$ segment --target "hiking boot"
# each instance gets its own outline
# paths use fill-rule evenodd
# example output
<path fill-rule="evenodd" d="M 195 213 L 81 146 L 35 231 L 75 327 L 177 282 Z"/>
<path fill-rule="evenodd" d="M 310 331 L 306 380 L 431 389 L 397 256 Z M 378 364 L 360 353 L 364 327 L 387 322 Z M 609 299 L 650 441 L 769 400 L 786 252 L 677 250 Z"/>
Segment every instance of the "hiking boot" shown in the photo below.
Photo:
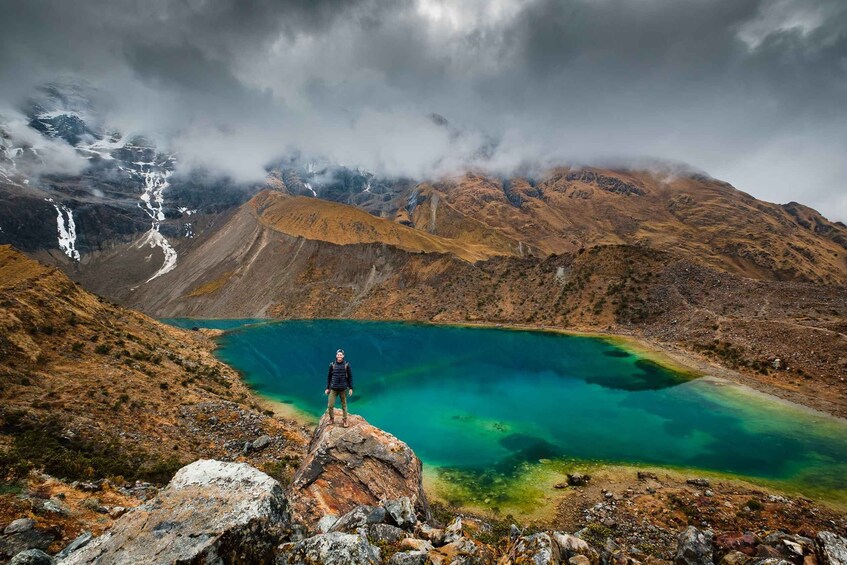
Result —
<path fill-rule="evenodd" d="M 349 427 L 348 426 L 348 422 L 345 418 L 342 422 L 342 426 L 345 428 Z"/>

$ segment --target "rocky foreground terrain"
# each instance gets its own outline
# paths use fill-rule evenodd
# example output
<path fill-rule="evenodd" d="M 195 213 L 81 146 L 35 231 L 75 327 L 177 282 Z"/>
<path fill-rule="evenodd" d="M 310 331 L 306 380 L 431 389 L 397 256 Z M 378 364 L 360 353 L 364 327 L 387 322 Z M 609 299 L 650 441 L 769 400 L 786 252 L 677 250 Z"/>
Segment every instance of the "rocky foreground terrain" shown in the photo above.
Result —
<path fill-rule="evenodd" d="M 536 526 L 523 528 L 507 521 L 489 521 L 468 515 L 452 515 L 443 508 L 431 508 L 421 486 L 421 463 L 404 442 L 352 415 L 349 429 L 330 424 L 325 416 L 314 432 L 307 455 L 288 486 L 246 463 L 201 459 L 179 469 L 168 484 L 145 502 L 125 511 L 101 536 L 85 532 L 52 557 L 38 548 L 24 550 L 9 561 L 14 564 L 230 563 L 415 565 L 436 564 L 562 564 L 576 565 L 658 563 L 693 565 L 714 563 L 748 565 L 833 565 L 847 563 L 847 540 L 844 536 L 845 522 L 825 524 L 814 511 L 799 532 L 781 530 L 722 532 L 692 524 L 665 532 L 667 541 L 656 546 L 632 541 L 614 527 L 590 521 L 574 532 Z M 25 543 L 41 536 L 42 517 L 17 519 L 5 527 L 2 544 Z M 592 479 L 571 476 L 576 490 Z M 779 499 L 789 514 L 795 501 Z"/>

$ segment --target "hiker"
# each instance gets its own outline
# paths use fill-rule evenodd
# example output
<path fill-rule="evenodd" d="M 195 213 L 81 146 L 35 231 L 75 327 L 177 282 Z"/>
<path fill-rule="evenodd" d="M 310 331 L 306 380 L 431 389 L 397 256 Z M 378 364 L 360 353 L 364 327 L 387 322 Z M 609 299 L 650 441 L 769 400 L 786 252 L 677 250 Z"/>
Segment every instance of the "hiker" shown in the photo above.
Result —
<path fill-rule="evenodd" d="M 336 396 L 340 397 L 343 415 L 342 424 L 344 427 L 348 427 L 347 414 L 347 395 L 353 396 L 352 379 L 352 372 L 349 362 L 344 361 L 344 353 L 343 349 L 338 349 L 336 353 L 336 359 L 329 364 L 327 380 L 327 386 L 324 393 L 328 395 L 328 404 L 327 409 L 329 413 L 331 423 L 335 424 L 334 415 L 334 407 Z"/>

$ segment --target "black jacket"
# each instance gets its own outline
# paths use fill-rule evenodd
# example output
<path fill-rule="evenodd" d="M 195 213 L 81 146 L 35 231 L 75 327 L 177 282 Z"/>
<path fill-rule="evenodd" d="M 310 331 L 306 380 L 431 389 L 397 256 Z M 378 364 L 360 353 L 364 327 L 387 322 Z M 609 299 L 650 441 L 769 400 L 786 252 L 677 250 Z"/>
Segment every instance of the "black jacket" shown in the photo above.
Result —
<path fill-rule="evenodd" d="M 352 371 L 349 363 L 345 361 L 340 364 L 333 360 L 329 365 L 327 380 L 327 387 L 336 390 L 342 390 L 346 388 L 353 388 L 353 382 Z"/>

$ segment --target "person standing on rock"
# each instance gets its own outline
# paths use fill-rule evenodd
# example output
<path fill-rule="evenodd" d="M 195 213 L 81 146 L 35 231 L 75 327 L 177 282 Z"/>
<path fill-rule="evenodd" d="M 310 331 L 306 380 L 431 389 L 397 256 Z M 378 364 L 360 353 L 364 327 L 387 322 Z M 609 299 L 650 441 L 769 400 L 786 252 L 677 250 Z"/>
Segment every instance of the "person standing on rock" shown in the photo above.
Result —
<path fill-rule="evenodd" d="M 340 397 L 343 417 L 342 424 L 344 427 L 348 427 L 347 414 L 347 396 L 353 396 L 352 372 L 349 362 L 344 361 L 344 353 L 343 349 L 338 349 L 336 353 L 336 360 L 330 363 L 329 367 L 325 392 L 328 396 L 328 404 L 327 408 L 330 418 L 330 422 L 334 424 L 334 408 L 336 397 Z"/>

